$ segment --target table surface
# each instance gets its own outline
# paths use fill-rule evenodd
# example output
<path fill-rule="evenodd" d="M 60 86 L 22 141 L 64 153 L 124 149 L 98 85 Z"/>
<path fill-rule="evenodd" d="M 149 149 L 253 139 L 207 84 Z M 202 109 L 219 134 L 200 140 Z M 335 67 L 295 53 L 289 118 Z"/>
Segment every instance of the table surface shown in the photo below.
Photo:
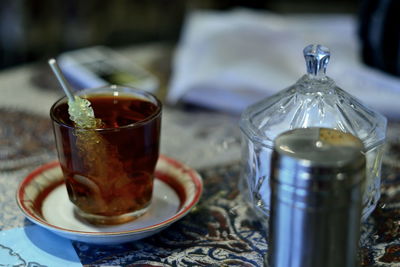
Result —
<path fill-rule="evenodd" d="M 204 193 L 198 205 L 185 217 L 158 234 L 139 241 L 113 246 L 102 246 L 76 242 L 72 243 L 83 265 L 89 266 L 102 265 L 161 266 L 262 266 L 263 256 L 267 251 L 266 234 L 262 227 L 263 222 L 259 221 L 245 202 L 238 188 L 240 173 L 240 134 L 237 125 L 238 118 L 224 114 L 178 107 L 164 106 L 161 153 L 178 160 L 199 171 L 204 180 Z M 15 202 L 15 192 L 18 185 L 28 173 L 40 165 L 56 159 L 54 143 L 48 112 L 52 103 L 63 95 L 45 63 L 36 63 L 10 69 L 0 72 L 0 207 L 2 211 L 0 215 L 0 229 L 5 230 L 30 224 L 24 217 Z M 368 221 L 363 226 L 363 233 L 368 236 L 361 249 L 362 266 L 400 266 L 400 141 L 399 137 L 400 125 L 392 122 L 389 126 L 387 150 L 385 155 L 382 176 L 382 196 L 378 207 Z M 163 85 L 157 94 L 163 100 L 167 86 L 170 58 L 172 49 L 167 45 L 154 44 L 140 47 L 121 49 L 121 53 L 154 71 L 160 78 Z"/>

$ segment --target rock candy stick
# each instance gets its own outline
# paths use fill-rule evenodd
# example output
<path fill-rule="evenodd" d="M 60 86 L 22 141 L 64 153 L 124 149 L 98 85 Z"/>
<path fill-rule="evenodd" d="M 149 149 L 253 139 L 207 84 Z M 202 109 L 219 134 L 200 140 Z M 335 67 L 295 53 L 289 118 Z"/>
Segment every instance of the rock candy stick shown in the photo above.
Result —
<path fill-rule="evenodd" d="M 116 182 L 116 178 L 121 179 L 130 179 L 125 172 L 122 164 L 118 159 L 118 152 L 114 147 L 109 145 L 107 141 L 99 134 L 95 131 L 89 130 L 99 128 L 103 125 L 101 119 L 95 117 L 90 101 L 73 94 L 58 65 L 55 59 L 50 59 L 48 62 L 56 76 L 68 98 L 68 110 L 71 120 L 75 123 L 76 129 L 75 128 L 76 144 L 80 155 L 83 159 L 89 177 L 96 177 L 96 181 L 87 177 L 79 175 L 79 182 L 90 188 L 94 192 L 98 192 L 102 195 L 95 194 L 96 198 L 93 202 L 99 207 L 92 207 L 97 210 L 101 207 L 104 213 L 108 211 L 108 207 L 104 200 L 113 197 L 108 195 L 113 192 L 112 188 Z M 107 167 L 108 166 L 113 166 L 113 172 Z M 107 188 L 110 190 L 102 191 L 100 188 Z"/>

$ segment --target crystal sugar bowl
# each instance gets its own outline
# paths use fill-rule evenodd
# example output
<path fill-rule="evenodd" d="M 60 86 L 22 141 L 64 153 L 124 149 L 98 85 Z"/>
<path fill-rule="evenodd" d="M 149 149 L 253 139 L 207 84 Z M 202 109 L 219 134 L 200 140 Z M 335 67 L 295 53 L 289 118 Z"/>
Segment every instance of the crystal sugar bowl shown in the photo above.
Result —
<path fill-rule="evenodd" d="M 325 74 L 330 55 L 329 49 L 320 45 L 309 45 L 303 50 L 307 68 L 307 73 L 293 85 L 248 107 L 242 114 L 240 124 L 243 138 L 242 147 L 243 170 L 242 177 L 242 191 L 255 209 L 257 214 L 263 217 L 268 216 L 270 193 L 269 183 L 270 169 L 270 159 L 272 152 L 274 139 L 282 132 L 297 128 L 319 127 L 330 128 L 353 134 L 363 141 L 367 162 L 367 178 L 363 200 L 362 220 L 366 219 L 374 209 L 380 197 L 380 179 L 381 167 L 387 124 L 386 118 L 377 112 L 365 106 L 353 96 L 336 86 L 335 82 Z"/>

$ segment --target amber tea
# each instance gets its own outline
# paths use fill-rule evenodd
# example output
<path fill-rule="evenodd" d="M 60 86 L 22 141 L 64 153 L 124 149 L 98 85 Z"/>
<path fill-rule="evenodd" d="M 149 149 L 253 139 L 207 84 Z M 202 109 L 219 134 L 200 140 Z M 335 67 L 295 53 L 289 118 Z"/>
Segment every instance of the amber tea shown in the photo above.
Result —
<path fill-rule="evenodd" d="M 51 112 L 59 157 L 70 199 L 77 206 L 77 214 L 90 222 L 98 224 L 114 224 L 131 220 L 145 212 L 151 200 L 153 188 L 154 173 L 159 153 L 159 142 L 161 119 L 161 103 L 153 96 L 145 92 L 123 87 L 110 87 L 112 88 L 92 89 L 85 97 L 90 101 L 96 117 L 102 120 L 101 128 L 95 129 L 81 129 L 74 127 L 74 123 L 69 119 L 68 106 L 65 99 L 60 100 L 52 107 Z"/>

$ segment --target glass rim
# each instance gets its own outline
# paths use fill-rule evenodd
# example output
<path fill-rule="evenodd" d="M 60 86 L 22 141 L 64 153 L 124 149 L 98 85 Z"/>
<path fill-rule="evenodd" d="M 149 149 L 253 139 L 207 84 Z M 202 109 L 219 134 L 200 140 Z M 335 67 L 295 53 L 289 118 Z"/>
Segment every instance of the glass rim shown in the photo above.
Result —
<path fill-rule="evenodd" d="M 157 109 L 151 114 L 144 119 L 136 122 L 121 126 L 117 127 L 97 128 L 91 129 L 93 128 L 82 128 L 76 127 L 72 125 L 67 124 L 59 120 L 54 114 L 54 109 L 59 105 L 64 102 L 66 102 L 67 96 L 64 96 L 60 98 L 51 106 L 50 111 L 50 117 L 52 121 L 60 126 L 71 129 L 76 129 L 80 131 L 94 131 L 99 132 L 114 131 L 118 131 L 124 129 L 135 128 L 144 125 L 158 117 L 161 116 L 162 110 L 162 104 L 160 100 L 153 94 L 144 90 L 132 87 L 127 86 L 109 85 L 104 86 L 92 88 L 86 88 L 78 91 L 77 93 L 83 92 L 83 95 L 85 95 L 84 92 L 93 90 L 94 91 L 104 89 L 119 89 L 117 88 L 124 89 L 122 88 L 128 89 L 137 93 L 141 96 L 143 96 L 146 98 L 141 98 L 152 103 L 156 105 Z M 91 93 L 95 94 L 97 92 L 91 92 L 86 95 L 90 95 Z"/>

